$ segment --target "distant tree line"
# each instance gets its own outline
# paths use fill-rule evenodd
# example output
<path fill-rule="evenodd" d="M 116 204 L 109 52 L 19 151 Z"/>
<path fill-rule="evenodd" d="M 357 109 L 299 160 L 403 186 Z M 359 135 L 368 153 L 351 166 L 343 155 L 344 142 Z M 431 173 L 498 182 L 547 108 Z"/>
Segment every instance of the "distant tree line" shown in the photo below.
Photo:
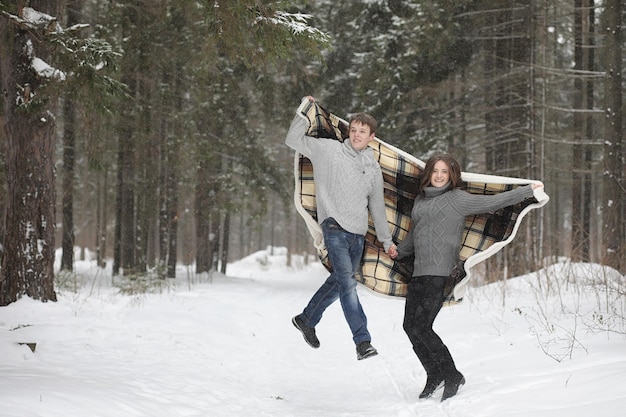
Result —
<path fill-rule="evenodd" d="M 61 250 L 61 271 L 72 271 L 76 246 L 94 251 L 101 266 L 110 258 L 114 274 L 130 276 L 156 272 L 161 277 L 174 277 L 176 264 L 194 264 L 196 273 L 224 270 L 228 262 L 269 246 L 287 246 L 291 253 L 314 252 L 309 238 L 291 203 L 293 154 L 284 145 L 284 136 L 301 96 L 312 94 L 328 109 L 341 116 L 367 110 L 379 120 L 379 137 L 423 159 L 436 150 L 454 153 L 467 171 L 544 180 L 552 202 L 526 219 L 516 241 L 487 263 L 488 280 L 536 270 L 545 259 L 567 256 L 576 261 L 604 263 L 626 273 L 624 159 L 624 3 L 620 0 L 566 0 L 304 1 L 159 1 L 31 0 L 27 6 L 57 20 L 35 23 L 23 15 L 26 1 L 0 2 L 0 75 L 3 91 L 0 116 L 2 193 L 0 204 L 3 252 L 0 276 L 0 306 L 24 296 L 54 301 L 54 250 Z M 33 56 L 64 72 L 63 81 L 33 71 Z"/>

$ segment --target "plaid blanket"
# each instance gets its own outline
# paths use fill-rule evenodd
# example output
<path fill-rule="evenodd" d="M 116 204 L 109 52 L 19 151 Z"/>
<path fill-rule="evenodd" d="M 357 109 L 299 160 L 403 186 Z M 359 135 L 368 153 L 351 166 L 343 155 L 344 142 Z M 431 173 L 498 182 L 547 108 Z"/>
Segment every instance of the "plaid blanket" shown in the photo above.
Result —
<path fill-rule="evenodd" d="M 461 251 L 459 255 L 463 271 L 461 279 L 445 302 L 454 303 L 462 299 L 472 266 L 488 258 L 510 242 L 514 237 L 521 220 L 531 209 L 543 206 L 549 200 L 547 196 L 540 202 L 534 199 L 490 213 L 467 216 Z M 394 242 L 399 243 L 407 234 L 411 225 L 411 212 L 418 188 L 419 178 L 424 162 L 376 138 L 370 144 L 381 167 L 384 181 L 384 193 L 387 216 Z M 397 263 L 384 252 L 382 243 L 377 240 L 373 222 L 370 216 L 361 267 L 356 280 L 376 292 L 390 296 L 405 297 L 407 290 L 407 281 L 412 275 L 413 259 Z M 295 187 L 294 200 L 297 210 L 305 221 L 321 261 L 328 270 L 332 270 L 317 217 L 312 163 L 308 158 L 296 152 L 294 163 Z M 348 137 L 348 123 L 315 103 L 304 99 L 297 110 L 310 121 L 310 127 L 306 134 L 313 137 L 332 138 L 341 141 Z M 478 194 L 495 194 L 534 182 L 530 180 L 479 174 L 461 173 L 468 192 Z"/>

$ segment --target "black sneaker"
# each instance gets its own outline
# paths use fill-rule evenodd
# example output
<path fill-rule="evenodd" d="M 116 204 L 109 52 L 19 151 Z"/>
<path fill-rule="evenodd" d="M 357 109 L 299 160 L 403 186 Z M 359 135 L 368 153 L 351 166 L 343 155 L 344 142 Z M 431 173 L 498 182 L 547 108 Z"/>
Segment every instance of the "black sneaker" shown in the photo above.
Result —
<path fill-rule="evenodd" d="M 319 348 L 320 343 L 316 335 L 315 329 L 306 325 L 301 316 L 303 315 L 297 315 L 292 318 L 292 322 L 295 327 L 301 332 L 305 340 L 311 347 L 315 348 Z"/>
<path fill-rule="evenodd" d="M 373 347 L 369 341 L 365 341 L 360 343 L 359 343 L 356 348 L 357 355 L 357 359 L 360 360 L 377 355 L 378 354 L 377 350 Z"/>
<path fill-rule="evenodd" d="M 465 384 L 465 378 L 461 373 L 457 371 L 456 374 L 451 377 L 445 379 L 444 384 L 444 389 L 443 394 L 441 400 L 442 402 L 456 395 L 461 386 Z"/>

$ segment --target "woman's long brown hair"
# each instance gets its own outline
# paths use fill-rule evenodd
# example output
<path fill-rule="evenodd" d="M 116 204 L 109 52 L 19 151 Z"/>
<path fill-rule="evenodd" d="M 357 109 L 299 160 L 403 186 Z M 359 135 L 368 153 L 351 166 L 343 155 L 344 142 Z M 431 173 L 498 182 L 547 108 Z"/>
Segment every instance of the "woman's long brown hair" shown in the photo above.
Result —
<path fill-rule="evenodd" d="M 461 188 L 463 184 L 461 178 L 461 170 L 460 165 L 455 158 L 448 154 L 435 154 L 428 159 L 426 163 L 422 174 L 422 178 L 420 183 L 419 192 L 423 194 L 425 188 L 429 186 L 434 167 L 438 161 L 442 161 L 447 164 L 450 176 L 450 190 Z"/>

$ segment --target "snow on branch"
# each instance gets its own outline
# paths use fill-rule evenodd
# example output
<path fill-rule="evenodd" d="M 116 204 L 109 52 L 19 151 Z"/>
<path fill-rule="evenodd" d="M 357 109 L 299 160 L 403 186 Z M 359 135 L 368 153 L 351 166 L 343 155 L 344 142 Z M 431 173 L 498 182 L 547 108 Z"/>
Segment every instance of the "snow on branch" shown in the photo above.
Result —
<path fill-rule="evenodd" d="M 25 30 L 37 31 L 43 29 L 49 32 L 59 32 L 62 30 L 57 20 L 57 18 L 28 7 L 23 7 L 19 15 L 13 15 L 2 10 L 2 14 L 12 22 Z"/>
<path fill-rule="evenodd" d="M 57 69 L 49 65 L 44 61 L 39 58 L 35 57 L 30 61 L 33 68 L 39 77 L 51 79 L 58 81 L 65 81 L 67 75 L 62 71 Z"/>
<path fill-rule="evenodd" d="M 64 54 L 73 63 L 73 67 L 81 67 L 90 66 L 96 71 L 112 64 L 110 59 L 117 54 L 113 52 L 109 44 L 101 40 L 92 38 L 84 39 L 76 36 L 76 32 L 88 27 L 88 24 L 77 24 L 64 29 L 59 24 L 56 17 L 38 11 L 30 7 L 23 7 L 17 16 L 3 11 L 2 15 L 21 29 L 30 32 L 37 40 L 60 47 L 57 51 L 57 57 Z M 29 40 L 27 52 L 31 60 L 31 65 L 38 77 L 61 82 L 65 81 L 67 77 L 66 72 L 56 68 L 35 55 L 33 44 Z M 75 69 L 69 72 L 74 73 Z"/>
<path fill-rule="evenodd" d="M 312 17 L 311 15 L 299 13 L 289 13 L 281 11 L 276 11 L 275 15 L 271 17 L 258 16 L 257 21 L 265 21 L 280 26 L 286 27 L 293 33 L 297 35 L 302 34 L 308 35 L 323 42 L 329 42 L 330 38 L 328 35 L 318 29 L 312 27 L 307 24 L 307 20 Z"/>
<path fill-rule="evenodd" d="M 15 24 L 21 28 L 29 31 L 35 34 L 42 30 L 46 33 L 61 33 L 62 30 L 55 17 L 46 14 L 29 7 L 23 7 L 19 16 L 9 14 L 3 11 L 2 14 Z M 31 65 L 33 69 L 39 77 L 59 81 L 65 81 L 67 75 L 62 71 L 51 66 L 47 63 L 34 55 L 34 49 L 32 43 L 28 40 L 27 48 L 27 52 L 31 60 Z"/>
<path fill-rule="evenodd" d="M 57 18 L 41 12 L 35 10 L 29 7 L 24 7 L 22 10 L 22 15 L 23 21 L 27 22 L 35 27 L 44 28 L 50 31 L 56 32 L 60 32 L 62 30 L 60 26 L 57 21 Z"/>

